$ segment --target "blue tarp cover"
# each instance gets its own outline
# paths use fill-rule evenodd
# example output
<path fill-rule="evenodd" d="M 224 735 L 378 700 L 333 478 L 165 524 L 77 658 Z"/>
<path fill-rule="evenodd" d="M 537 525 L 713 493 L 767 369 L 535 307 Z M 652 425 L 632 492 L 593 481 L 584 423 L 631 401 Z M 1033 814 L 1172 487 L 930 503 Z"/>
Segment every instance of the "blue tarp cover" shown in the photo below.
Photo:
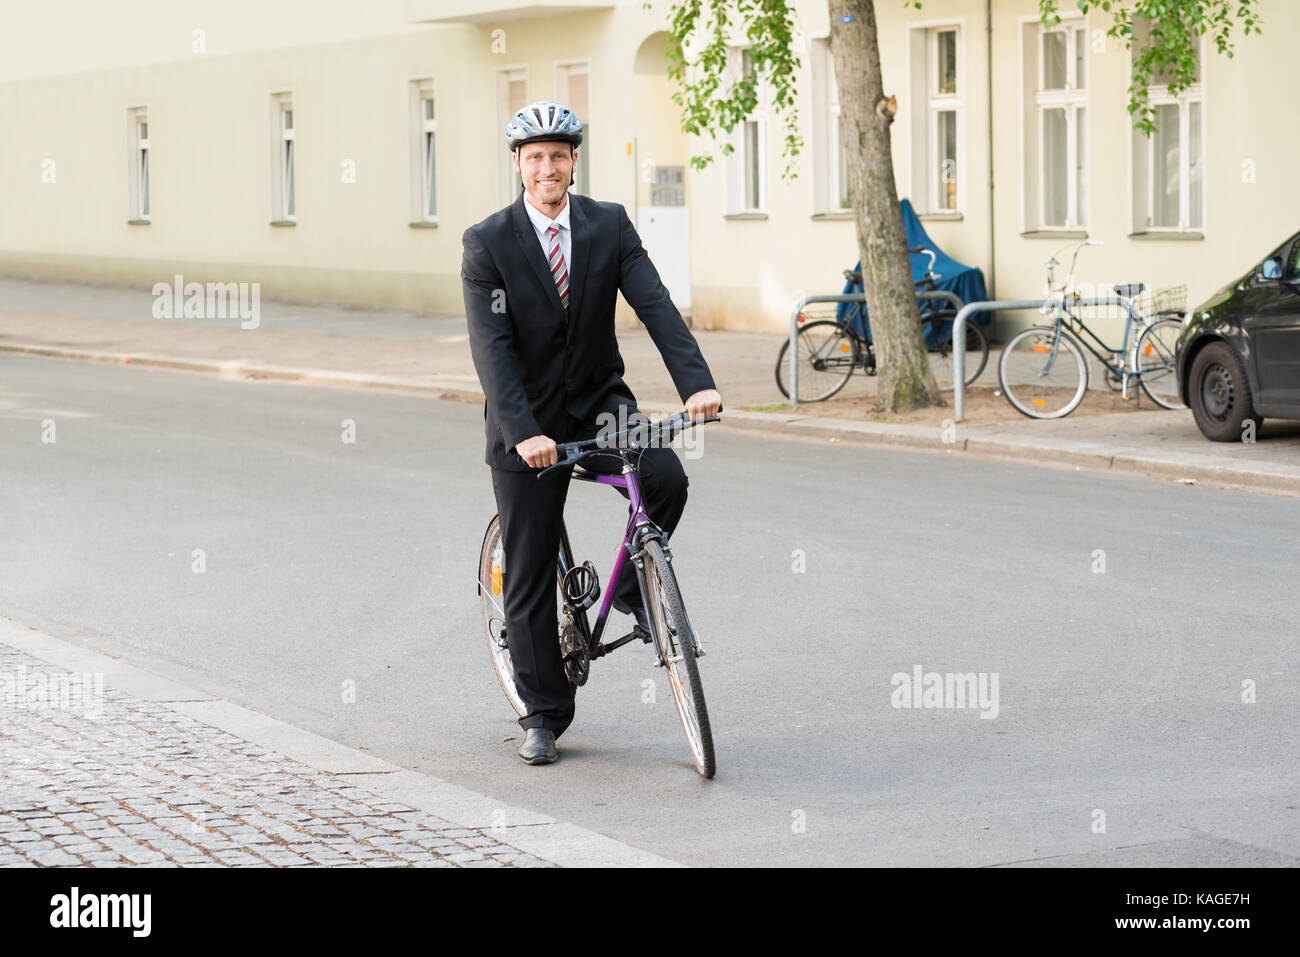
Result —
<path fill-rule="evenodd" d="M 953 292 L 965 303 L 987 300 L 985 280 L 980 269 L 962 264 L 947 255 L 930 239 L 908 199 L 902 199 L 900 206 L 908 247 L 923 246 L 937 253 L 934 269 L 941 277 L 937 282 L 937 288 Z M 866 304 L 839 303 L 836 312 L 837 321 L 850 324 L 859 335 L 864 335 L 870 342 L 870 329 L 866 319 Z M 914 280 L 919 282 L 924 275 L 929 261 L 928 254 L 911 254 L 910 259 Z M 951 304 L 943 301 L 924 302 L 920 303 L 923 317 L 931 310 L 951 311 Z M 951 318 L 943 322 L 940 332 L 940 344 L 946 344 L 951 338 Z M 985 325 L 989 323 L 992 314 L 976 313 L 970 318 Z M 843 293 L 863 292 L 861 284 L 846 283 Z M 927 347 L 934 347 L 930 326 L 926 323 L 924 330 Z M 860 262 L 853 268 L 860 271 Z"/>

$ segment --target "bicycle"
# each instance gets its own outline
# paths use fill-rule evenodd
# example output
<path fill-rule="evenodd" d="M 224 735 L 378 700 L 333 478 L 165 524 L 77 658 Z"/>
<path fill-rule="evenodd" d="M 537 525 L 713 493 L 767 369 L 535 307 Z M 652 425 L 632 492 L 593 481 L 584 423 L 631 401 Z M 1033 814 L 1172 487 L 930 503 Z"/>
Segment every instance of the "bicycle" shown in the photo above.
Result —
<path fill-rule="evenodd" d="M 1071 247 L 1064 247 L 1046 261 L 1049 294 L 1039 311 L 1045 315 L 1054 314 L 1051 322 L 1032 325 L 1011 338 L 1003 348 L 998 364 L 999 386 L 1013 407 L 1028 417 L 1040 419 L 1064 418 L 1084 400 L 1089 380 L 1089 369 L 1084 348 L 1102 364 L 1108 381 L 1114 377 L 1124 398 L 1128 400 L 1131 379 L 1158 405 L 1169 410 L 1185 408 L 1178 399 L 1176 345 L 1183 324 L 1171 308 L 1152 320 L 1135 310 L 1127 315 L 1123 343 L 1118 350 L 1106 344 L 1066 303 L 1081 298 L 1076 291 L 1068 294 L 1080 250 L 1087 245 L 1101 245 L 1103 241 L 1090 239 L 1074 244 L 1069 276 L 1058 288 L 1055 283 L 1056 255 Z M 1115 293 L 1123 302 L 1144 293 L 1145 283 L 1115 285 Z"/>
<path fill-rule="evenodd" d="M 539 472 L 539 479 L 556 468 L 578 465 L 592 455 L 618 455 L 622 464 L 620 475 L 606 475 L 575 468 L 569 478 L 627 490 L 631 504 L 630 515 L 593 628 L 586 614 L 602 594 L 597 571 L 590 561 L 575 565 L 566 525 L 561 522 L 561 539 L 557 557 L 557 591 L 560 611 L 558 633 L 566 675 L 574 692 L 589 679 L 591 662 L 635 640 L 655 646 L 658 667 L 665 667 L 695 767 L 707 780 L 715 776 L 716 762 L 710 724 L 696 659 L 705 655 L 688 618 L 672 566 L 672 554 L 662 532 L 647 516 L 639 479 L 639 452 L 657 442 L 669 442 L 677 431 L 721 419 L 717 416 L 691 420 L 682 412 L 654 423 L 649 422 L 590 440 L 558 444 L 560 460 Z M 494 516 L 488 525 L 480 552 L 478 586 L 484 626 L 494 669 L 508 702 L 521 717 L 527 709 L 516 687 L 505 624 L 504 601 L 504 553 L 499 516 Z M 612 642 L 601 642 L 621 574 L 630 560 L 653 633 L 648 635 L 639 626 Z"/>
<path fill-rule="evenodd" d="M 863 314 L 862 304 L 852 303 L 847 314 L 834 320 L 817 320 L 801 327 L 796 340 L 800 365 L 799 380 L 799 402 L 825 401 L 838 393 L 860 367 L 866 375 L 876 375 L 876 360 L 871 340 L 858 333 L 855 320 Z M 955 318 L 956 310 L 943 300 L 921 300 L 922 322 L 930 326 L 935 346 L 929 350 L 932 368 L 942 391 L 952 391 L 952 342 L 941 343 L 942 323 Z M 966 326 L 966 385 L 973 383 L 983 371 L 988 359 L 989 348 L 987 339 L 977 323 L 968 322 Z M 937 253 L 924 247 L 913 247 L 908 253 L 929 255 L 926 272 L 915 284 L 922 291 L 936 291 L 941 274 L 933 272 Z M 788 338 L 780 349 L 775 372 L 778 389 L 789 399 Z M 846 280 L 862 289 L 861 271 L 843 270 Z M 797 321 L 802 324 L 806 317 L 801 313 Z"/>

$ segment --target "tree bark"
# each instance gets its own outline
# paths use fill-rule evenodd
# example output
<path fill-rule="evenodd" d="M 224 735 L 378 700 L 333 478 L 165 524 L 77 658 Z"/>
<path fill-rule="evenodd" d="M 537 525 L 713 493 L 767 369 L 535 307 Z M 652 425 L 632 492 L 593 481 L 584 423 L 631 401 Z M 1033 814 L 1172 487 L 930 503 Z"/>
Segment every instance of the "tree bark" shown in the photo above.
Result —
<path fill-rule="evenodd" d="M 877 362 L 879 394 L 876 409 L 902 412 L 943 403 L 928 361 L 896 189 L 890 142 L 893 117 L 883 85 L 873 0 L 828 0 L 830 17 L 830 50 L 834 63 L 841 113 L 846 125 L 848 175 L 873 343 Z"/>

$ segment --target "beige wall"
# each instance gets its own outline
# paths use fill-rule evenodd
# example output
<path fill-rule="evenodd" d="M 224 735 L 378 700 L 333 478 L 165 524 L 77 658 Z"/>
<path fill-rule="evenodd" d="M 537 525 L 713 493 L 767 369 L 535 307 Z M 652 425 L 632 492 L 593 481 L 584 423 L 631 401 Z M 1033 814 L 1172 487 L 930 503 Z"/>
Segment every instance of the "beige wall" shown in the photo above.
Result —
<path fill-rule="evenodd" d="M 636 69 L 660 42 L 666 6 L 643 10 L 639 0 L 569 14 L 476 23 L 406 23 L 398 0 L 373 3 L 224 4 L 200 25 L 168 3 L 150 1 L 130 24 L 106 17 L 99 4 L 24 5 L 17 14 L 22 49 L 0 62 L 0 114 L 8 118 L 7 146 L 0 154 L 0 272 L 153 282 L 179 271 L 196 280 L 263 281 L 264 294 L 460 311 L 460 233 L 499 206 L 495 168 L 502 147 L 495 106 L 494 69 L 526 64 L 529 100 L 554 96 L 557 60 L 591 60 L 592 192 L 597 198 L 637 206 L 638 159 L 677 164 L 706 144 L 685 142 L 665 79 Z M 1090 59 L 1091 235 L 1107 244 L 1084 252 L 1079 278 L 1093 282 L 1144 281 L 1154 286 L 1187 282 L 1194 302 L 1245 269 L 1300 225 L 1300 200 L 1288 176 L 1300 144 L 1291 106 L 1293 37 L 1300 34 L 1300 4 L 1263 0 L 1265 34 L 1240 41 L 1234 61 L 1210 54 L 1205 68 L 1206 220 L 1204 240 L 1137 240 L 1130 234 L 1130 134 L 1125 110 L 1128 54 L 1114 41 Z M 1044 258 L 1067 240 L 1023 237 L 1020 24 L 1037 0 L 995 0 L 993 18 L 995 246 L 990 243 L 985 5 L 977 0 L 927 0 L 920 12 L 889 3 L 877 4 L 886 90 L 900 99 L 892 146 L 900 196 L 911 196 L 907 25 L 955 18 L 963 24 L 964 202 L 960 221 L 927 221 L 929 235 L 950 254 L 987 272 L 996 251 L 995 293 L 1012 299 L 1040 293 Z M 799 82 L 800 125 L 806 143 L 797 180 L 782 180 L 781 123 L 774 116 L 768 128 L 769 208 L 766 220 L 724 219 L 726 176 L 720 163 L 687 177 L 695 325 L 782 331 L 796 292 L 838 292 L 857 252 L 850 219 L 813 219 L 813 84 L 810 46 Z M 432 74 L 438 102 L 439 225 L 434 230 L 409 227 L 407 80 Z M 298 226 L 270 227 L 270 89 L 294 90 L 298 159 Z M 153 223 L 127 225 L 127 106 L 150 107 Z M 825 0 L 799 0 L 801 31 L 811 44 L 829 32 Z M 197 57 L 187 49 L 194 26 L 205 28 L 209 52 Z M 57 183 L 41 184 L 42 162 L 56 162 Z M 357 183 L 342 183 L 343 161 L 356 161 Z M 1241 165 L 1254 159 L 1258 182 L 1242 183 Z"/>

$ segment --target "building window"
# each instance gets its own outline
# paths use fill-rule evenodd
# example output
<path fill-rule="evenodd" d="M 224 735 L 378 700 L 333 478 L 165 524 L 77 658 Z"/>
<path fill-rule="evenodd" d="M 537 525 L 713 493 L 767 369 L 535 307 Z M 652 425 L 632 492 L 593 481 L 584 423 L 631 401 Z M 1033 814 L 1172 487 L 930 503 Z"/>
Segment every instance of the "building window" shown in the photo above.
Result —
<path fill-rule="evenodd" d="M 271 102 L 272 178 L 272 222 L 296 222 L 295 126 L 292 93 L 288 92 L 273 93 Z"/>
<path fill-rule="evenodd" d="M 576 114 L 583 127 L 583 140 L 574 174 L 573 191 L 585 195 L 591 195 L 591 173 L 590 166 L 593 155 L 591 147 L 590 96 L 589 80 L 590 68 L 588 61 L 558 64 L 556 82 L 557 100 Z"/>
<path fill-rule="evenodd" d="M 1197 62 L 1196 81 L 1176 97 L 1170 95 L 1167 76 L 1156 76 L 1148 90 L 1157 130 L 1149 138 L 1136 130 L 1133 134 L 1134 232 L 1166 231 L 1199 231 L 1204 227 L 1204 148 L 1203 125 L 1204 98 L 1201 56 Z M 1147 42 L 1150 27 L 1140 20 L 1133 25 L 1133 47 L 1138 49 Z"/>
<path fill-rule="evenodd" d="M 148 111 L 146 107 L 136 107 L 128 110 L 128 140 L 130 147 L 128 193 L 128 220 L 134 222 L 148 222 L 150 218 L 150 177 Z"/>
<path fill-rule="evenodd" d="M 427 77 L 410 80 L 410 141 L 411 201 L 410 220 L 412 224 L 437 222 L 436 157 L 436 117 L 433 80 Z"/>
<path fill-rule="evenodd" d="M 960 146 L 963 133 L 963 69 L 960 25 L 911 29 L 910 44 L 913 103 L 911 107 L 913 195 L 914 203 L 918 197 L 928 213 L 943 214 L 960 212 L 963 200 L 962 185 L 964 162 Z"/>
<path fill-rule="evenodd" d="M 849 188 L 846 125 L 841 110 L 833 61 L 827 71 L 829 88 L 828 100 L 830 117 L 828 123 L 828 154 L 831 164 L 830 187 L 830 211 L 835 212 L 851 211 L 851 196 Z"/>
<path fill-rule="evenodd" d="M 726 169 L 728 205 L 728 213 L 765 213 L 767 191 L 766 122 L 765 92 L 761 83 L 758 87 L 758 103 L 753 116 L 740 124 L 737 134 L 733 134 L 733 151 L 728 157 Z M 747 50 L 733 50 L 733 65 L 743 77 L 753 77 L 756 73 L 751 53 Z"/>
<path fill-rule="evenodd" d="M 1087 35 L 1084 23 L 1067 21 L 1053 30 L 1044 30 L 1039 22 L 1025 24 L 1024 63 L 1026 80 L 1033 83 L 1031 105 L 1026 117 L 1025 148 L 1026 225 L 1030 228 L 1085 229 L 1088 221 L 1088 175 L 1087 148 L 1088 92 Z"/>
<path fill-rule="evenodd" d="M 496 70 L 496 92 L 498 123 L 496 127 L 502 136 L 513 115 L 527 105 L 527 67 L 509 67 Z M 502 203 L 512 203 L 518 196 L 523 187 L 520 175 L 514 171 L 510 150 L 500 152 L 501 159 L 498 169 L 499 190 Z"/>

